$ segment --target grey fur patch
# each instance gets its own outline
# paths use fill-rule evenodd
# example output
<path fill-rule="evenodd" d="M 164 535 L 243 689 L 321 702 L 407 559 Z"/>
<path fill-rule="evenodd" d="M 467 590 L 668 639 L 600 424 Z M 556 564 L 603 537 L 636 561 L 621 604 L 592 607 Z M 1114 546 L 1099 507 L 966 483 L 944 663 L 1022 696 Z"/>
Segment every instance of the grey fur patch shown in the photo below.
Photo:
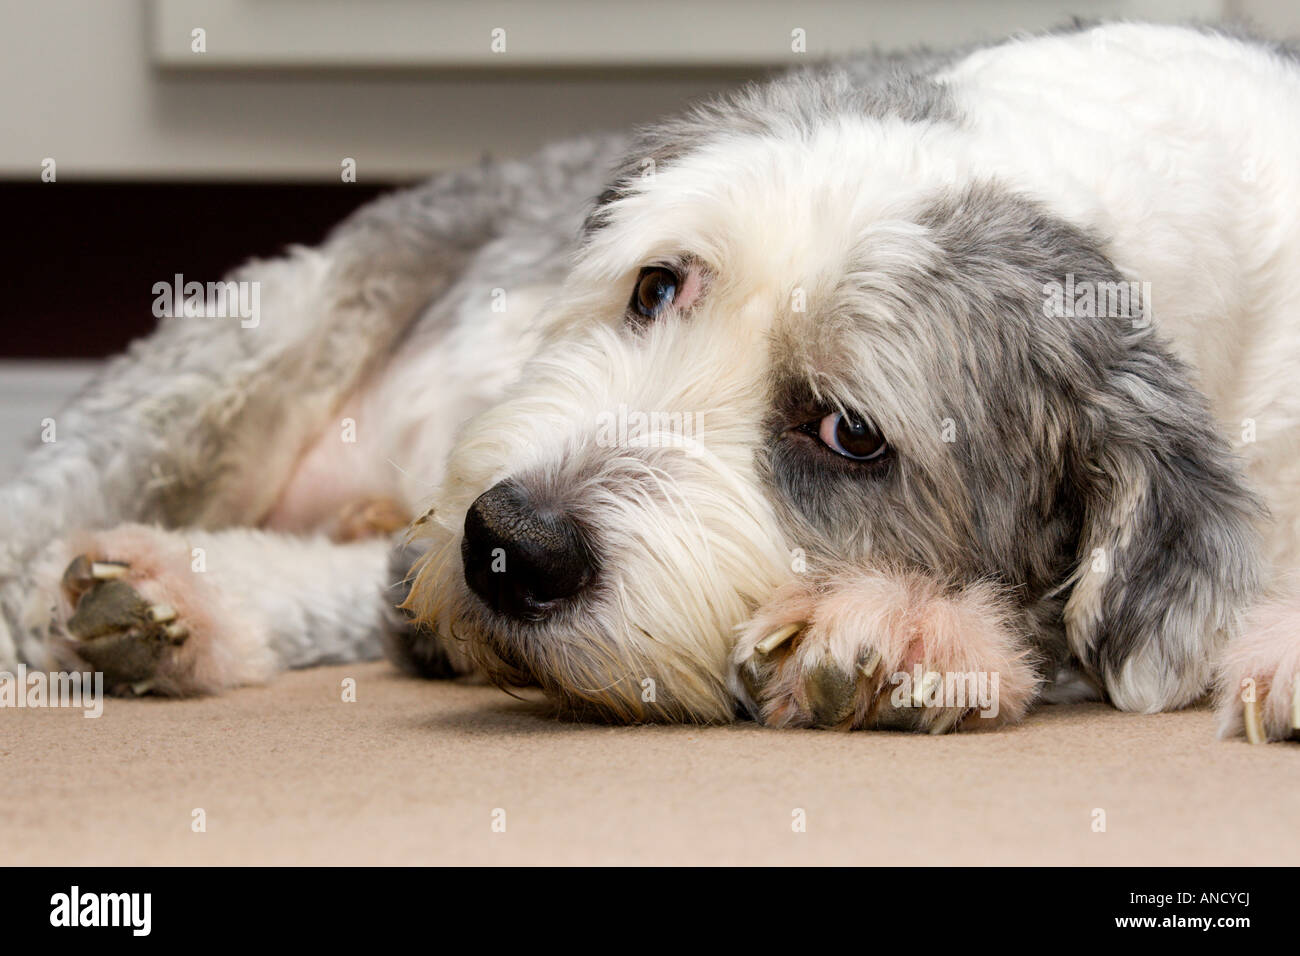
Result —
<path fill-rule="evenodd" d="M 960 119 L 948 90 L 933 80 L 935 74 L 958 57 L 956 52 L 937 53 L 922 49 L 910 53 L 861 55 L 839 61 L 802 68 L 770 83 L 754 84 L 704 102 L 677 116 L 637 131 L 609 186 L 598 196 L 583 228 L 584 236 L 605 225 L 605 208 L 626 195 L 651 161 L 658 171 L 687 152 L 725 135 L 806 137 L 832 116 L 847 115 L 875 118 L 895 117 L 911 123 L 955 123 Z"/>
<path fill-rule="evenodd" d="M 1135 328 L 1130 318 L 1069 318 L 1044 315 L 1044 285 L 1072 273 L 1079 282 L 1122 282 L 1099 239 L 1062 221 L 1037 204 L 988 183 L 932 202 L 915 215 L 930 240 L 911 257 L 892 255 L 887 272 L 872 266 L 869 249 L 832 295 L 803 317 L 790 316 L 774 347 L 773 411 L 759 468 L 784 506 L 790 539 L 830 562 L 875 563 L 923 570 L 953 583 L 997 581 L 1015 598 L 1050 667 L 1071 656 L 1061 618 L 1066 598 L 1095 548 L 1108 549 L 1115 568 L 1100 589 L 1100 615 L 1091 633 L 1071 637 L 1089 672 L 1111 683 L 1128 658 L 1144 646 L 1162 657 L 1171 677 L 1204 667 L 1208 641 L 1252 595 L 1257 575 L 1252 522 L 1260 510 L 1185 369 L 1151 328 Z M 806 419 L 837 408 L 870 418 L 893 446 L 893 460 L 871 467 L 848 463 L 813 441 L 785 431 Z M 943 440 L 944 418 L 952 419 L 954 441 Z"/>
<path fill-rule="evenodd" d="M 1300 47 L 1295 40 L 1279 40 L 1269 36 L 1254 24 L 1247 21 L 1226 21 L 1218 23 L 1203 23 L 1193 24 L 1194 27 L 1208 33 L 1224 36 L 1249 45 L 1260 47 L 1283 59 L 1300 62 Z"/>

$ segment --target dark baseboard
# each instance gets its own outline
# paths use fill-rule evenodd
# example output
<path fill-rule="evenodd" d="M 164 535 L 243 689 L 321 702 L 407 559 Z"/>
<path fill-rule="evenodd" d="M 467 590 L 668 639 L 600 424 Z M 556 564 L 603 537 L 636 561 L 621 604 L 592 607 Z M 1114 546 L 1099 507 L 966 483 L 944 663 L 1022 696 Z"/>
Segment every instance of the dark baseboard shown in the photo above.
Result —
<path fill-rule="evenodd" d="M 0 232 L 0 259 L 5 273 L 0 301 L 0 358 L 98 358 L 121 351 L 129 341 L 149 332 L 155 325 L 153 285 L 181 273 L 189 280 L 213 281 L 249 257 L 276 255 L 288 244 L 316 244 L 347 214 L 393 185 L 196 183 L 5 183 L 0 183 L 0 205 L 10 225 Z"/>

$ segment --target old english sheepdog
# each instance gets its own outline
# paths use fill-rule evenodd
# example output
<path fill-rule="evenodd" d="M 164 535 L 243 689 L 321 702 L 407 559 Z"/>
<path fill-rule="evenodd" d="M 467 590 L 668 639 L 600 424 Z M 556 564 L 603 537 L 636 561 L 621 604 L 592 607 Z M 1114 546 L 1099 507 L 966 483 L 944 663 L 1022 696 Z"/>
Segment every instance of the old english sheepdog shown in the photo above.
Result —
<path fill-rule="evenodd" d="M 1288 739 L 1300 715 L 1300 461 L 1300 59 L 1286 48 L 1218 30 L 1110 23 L 943 54 L 853 58 L 751 87 L 636 133 L 563 142 L 530 158 L 441 175 L 361 209 L 318 247 L 247 265 L 229 279 L 258 289 L 259 322 L 179 313 L 117 360 L 57 418 L 57 433 L 0 493 L 0 668 L 96 669 L 121 692 L 196 695 L 266 680 L 279 669 L 380 656 L 428 677 L 478 672 L 503 685 L 538 685 L 567 712 L 623 721 L 727 722 L 747 714 L 770 726 L 950 731 L 1016 722 L 1035 701 L 1098 696 L 1129 712 L 1181 708 L 1217 689 L 1223 734 Z"/>

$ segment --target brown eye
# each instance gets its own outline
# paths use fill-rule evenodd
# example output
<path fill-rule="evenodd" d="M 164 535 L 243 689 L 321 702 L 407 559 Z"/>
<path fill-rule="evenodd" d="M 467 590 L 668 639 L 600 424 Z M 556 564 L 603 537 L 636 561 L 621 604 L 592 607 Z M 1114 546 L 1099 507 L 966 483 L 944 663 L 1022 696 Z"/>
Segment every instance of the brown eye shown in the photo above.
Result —
<path fill-rule="evenodd" d="M 680 283 L 679 277 L 672 271 L 663 267 L 648 267 L 641 270 L 636 283 L 629 307 L 638 315 L 647 319 L 653 319 L 674 302 Z"/>
<path fill-rule="evenodd" d="M 817 436 L 828 448 L 844 457 L 858 461 L 874 460 L 884 454 L 888 446 L 880 432 L 868 421 L 837 412 L 827 415 L 817 423 Z"/>

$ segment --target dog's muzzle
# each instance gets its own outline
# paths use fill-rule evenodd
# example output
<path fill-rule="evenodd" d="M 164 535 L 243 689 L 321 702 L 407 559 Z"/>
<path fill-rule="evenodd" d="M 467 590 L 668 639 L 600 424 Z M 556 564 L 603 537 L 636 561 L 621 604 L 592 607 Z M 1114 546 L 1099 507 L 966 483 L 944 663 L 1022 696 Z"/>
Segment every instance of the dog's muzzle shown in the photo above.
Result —
<path fill-rule="evenodd" d="M 536 507 L 522 487 L 508 480 L 494 486 L 474 501 L 466 516 L 461 550 L 465 580 L 472 591 L 494 612 L 519 620 L 541 621 L 585 589 L 596 575 L 595 559 L 580 527 L 569 515 L 554 507 Z"/>

